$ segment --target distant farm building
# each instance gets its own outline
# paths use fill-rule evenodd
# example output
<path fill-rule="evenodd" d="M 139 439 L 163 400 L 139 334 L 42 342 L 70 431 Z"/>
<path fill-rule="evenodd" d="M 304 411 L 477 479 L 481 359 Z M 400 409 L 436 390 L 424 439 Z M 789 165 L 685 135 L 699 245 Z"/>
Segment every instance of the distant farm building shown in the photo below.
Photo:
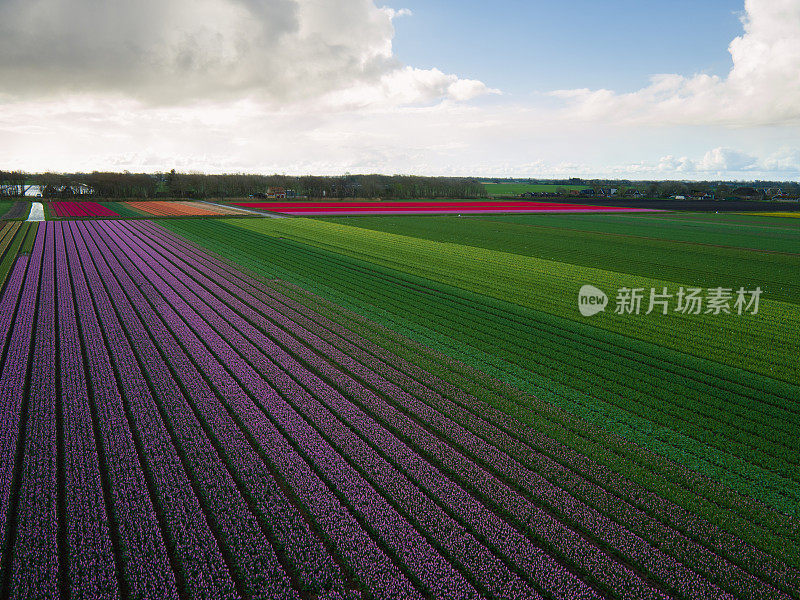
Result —
<path fill-rule="evenodd" d="M 76 196 L 90 195 L 94 193 L 94 189 L 86 184 L 78 183 L 77 184 L 61 185 L 42 185 L 34 184 L 18 185 L 8 184 L 0 185 L 0 196 L 25 197 L 53 197 Z"/>
<path fill-rule="evenodd" d="M 13 185 L 5 184 L 0 186 L 0 196 L 8 196 L 41 197 L 43 196 L 44 186 L 36 185 Z"/>

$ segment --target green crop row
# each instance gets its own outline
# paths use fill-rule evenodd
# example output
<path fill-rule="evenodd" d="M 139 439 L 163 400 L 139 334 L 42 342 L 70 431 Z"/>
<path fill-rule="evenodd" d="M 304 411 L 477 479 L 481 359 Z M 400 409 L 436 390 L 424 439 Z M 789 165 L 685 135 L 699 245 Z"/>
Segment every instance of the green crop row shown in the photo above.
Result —
<path fill-rule="evenodd" d="M 577 309 L 578 289 L 588 282 L 611 294 L 620 288 L 663 289 L 677 290 L 679 283 L 467 246 L 419 239 L 307 219 L 263 220 L 242 219 L 235 224 L 240 227 L 273 236 L 283 236 L 377 264 L 551 314 L 577 320 L 581 319 Z M 592 325 L 684 352 L 795 383 L 800 382 L 800 336 L 785 334 L 800 331 L 800 306 L 762 297 L 758 315 L 686 315 L 678 313 L 618 315 L 612 314 L 612 308 L 593 317 Z"/>
<path fill-rule="evenodd" d="M 659 278 L 705 288 L 744 286 L 747 290 L 761 287 L 766 297 L 794 303 L 800 302 L 800 255 L 773 253 L 640 237 L 632 226 L 623 227 L 629 234 L 586 231 L 553 227 L 536 226 L 477 218 L 462 218 L 455 216 L 412 216 L 392 217 L 367 217 L 327 218 L 322 220 L 372 230 L 441 242 L 455 243 L 471 246 L 647 277 L 657 273 Z M 800 232 L 793 246 L 800 250 Z M 589 215 L 573 215 L 572 219 L 580 222 L 580 217 Z"/>
<path fill-rule="evenodd" d="M 787 223 L 786 219 L 771 219 L 767 217 L 747 217 L 743 215 L 679 213 L 647 213 L 643 214 L 569 214 L 482 215 L 471 219 L 490 222 L 489 227 L 496 222 L 539 228 L 545 227 L 580 231 L 645 237 L 654 239 L 779 252 L 797 253 L 800 246 L 800 227 Z"/>
<path fill-rule="evenodd" d="M 38 223 L 16 222 L 10 222 L 0 228 L 0 289 L 2 289 L 6 279 L 20 253 L 30 253 L 36 234 L 38 227 Z"/>

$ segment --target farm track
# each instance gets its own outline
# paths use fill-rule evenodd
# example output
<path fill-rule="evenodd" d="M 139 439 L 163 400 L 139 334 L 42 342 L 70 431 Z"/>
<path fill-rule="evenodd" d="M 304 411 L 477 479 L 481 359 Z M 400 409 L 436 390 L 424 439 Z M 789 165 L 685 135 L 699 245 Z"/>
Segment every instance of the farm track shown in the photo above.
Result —
<path fill-rule="evenodd" d="M 796 406 L 789 400 L 797 388 L 776 381 L 753 382 L 732 369 L 729 376 L 720 365 L 709 366 L 700 361 L 664 362 L 668 355 L 647 345 L 574 326 L 567 328 L 545 315 L 538 314 L 536 320 L 509 312 L 510 306 L 490 302 L 484 297 L 450 290 L 431 281 L 400 275 L 390 270 L 286 240 L 259 237 L 259 247 L 268 252 L 270 269 L 286 264 L 291 273 L 301 272 L 305 278 L 342 290 L 357 288 L 360 296 L 387 314 L 406 314 L 405 326 L 414 327 L 417 312 L 427 316 L 417 326 L 427 337 L 459 339 L 463 344 L 448 348 L 447 353 L 455 356 L 471 350 L 499 369 L 502 378 L 526 386 L 531 380 L 531 372 L 544 372 L 549 376 L 532 379 L 539 388 L 561 395 L 570 388 L 580 392 L 570 410 L 601 423 L 611 415 L 633 433 L 633 439 L 684 463 L 698 464 L 710 474 L 764 492 L 766 481 L 771 480 L 769 497 L 788 507 L 798 505 L 786 492 L 785 478 L 795 479 L 792 467 L 791 428 L 783 423 L 797 421 Z M 723 504 L 773 529 L 780 516 L 766 514 L 766 521 L 759 521 L 760 508 L 750 512 L 740 498 L 732 497 Z M 752 462 L 743 463 L 727 449 L 737 442 Z M 513 351 L 519 338 L 538 340 L 534 346 Z M 709 459 L 709 445 L 719 448 L 715 462 Z M 692 490 L 708 487 L 695 481 L 685 485 Z M 672 429 L 683 421 L 687 427 L 686 434 Z M 758 443 L 759 434 L 766 439 L 767 454 Z M 789 537 L 797 539 L 797 525 L 792 523 Z M 695 426 L 697 411 L 707 417 Z M 614 345 L 610 361 L 607 345 L 610 340 Z M 603 413 L 598 411 L 597 402 L 607 403 Z M 196 228 L 205 233 L 209 228 L 197 223 Z M 730 415 L 718 411 L 723 402 Z M 568 351 L 578 343 L 581 353 Z M 431 324 L 437 329 L 431 334 L 426 330 Z M 550 367 L 555 361 L 561 369 Z"/>
<path fill-rule="evenodd" d="M 798 573 L 784 563 L 645 492 L 481 401 L 478 396 L 422 369 L 291 297 L 291 286 L 259 282 L 158 227 L 138 222 L 83 221 L 43 223 L 29 255 L 16 260 L 0 303 L 0 412 L 8 420 L 0 435 L 0 566 L 3 576 L 2 598 L 54 597 L 265 598 L 798 598 Z"/>

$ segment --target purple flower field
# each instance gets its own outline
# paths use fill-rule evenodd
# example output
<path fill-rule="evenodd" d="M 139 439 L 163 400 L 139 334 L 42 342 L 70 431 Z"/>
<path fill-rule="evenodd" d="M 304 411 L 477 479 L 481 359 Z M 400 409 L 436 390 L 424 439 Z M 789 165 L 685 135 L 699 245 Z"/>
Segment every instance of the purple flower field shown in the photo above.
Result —
<path fill-rule="evenodd" d="M 778 556 L 739 538 L 486 403 L 481 394 L 501 384 L 481 373 L 469 375 L 472 387 L 456 385 L 441 372 L 428 371 L 362 335 L 358 324 L 338 322 L 290 294 L 283 282 L 262 280 L 153 223 L 136 221 L 84 221 L 42 222 L 30 255 L 21 255 L 7 277 L 0 306 L 0 600 L 44 598 L 121 599 L 507 599 L 729 599 L 784 600 L 800 598 L 800 573 Z M 452 360 L 452 373 L 466 373 L 466 367 Z"/>

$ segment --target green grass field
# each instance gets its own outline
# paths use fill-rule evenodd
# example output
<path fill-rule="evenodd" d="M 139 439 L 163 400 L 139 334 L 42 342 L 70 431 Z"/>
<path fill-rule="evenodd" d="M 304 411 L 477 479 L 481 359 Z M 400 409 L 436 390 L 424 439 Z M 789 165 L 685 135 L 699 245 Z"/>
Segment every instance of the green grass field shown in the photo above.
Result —
<path fill-rule="evenodd" d="M 726 214 L 709 214 L 651 213 L 638 215 L 585 214 L 577 218 L 572 215 L 487 215 L 475 218 L 491 221 L 542 228 L 569 229 L 569 230 L 642 237 L 703 245 L 717 245 L 759 250 L 795 253 L 800 252 L 800 227 L 794 225 L 794 220 Z"/>
<path fill-rule="evenodd" d="M 580 190 L 585 189 L 589 186 L 583 185 L 565 185 L 543 184 L 502 183 L 485 183 L 483 184 L 489 196 L 518 196 L 524 192 L 546 193 L 550 192 L 555 193 L 558 189 L 569 190 Z"/>
<path fill-rule="evenodd" d="M 101 202 L 100 204 L 117 213 L 121 218 L 144 218 L 149 216 L 129 206 L 124 202 Z"/>
<path fill-rule="evenodd" d="M 329 302 L 375 322 L 374 338 L 388 344 L 385 327 L 440 354 L 430 355 L 398 344 L 393 350 L 427 367 L 447 355 L 538 398 L 543 406 L 521 404 L 499 394 L 487 401 L 666 498 L 763 548 L 798 564 L 800 534 L 773 509 L 796 516 L 800 502 L 800 455 L 794 442 L 800 425 L 798 368 L 800 315 L 796 291 L 799 257 L 734 248 L 715 248 L 691 242 L 610 235 L 577 235 L 583 215 L 559 228 L 450 217 L 308 220 L 169 221 L 163 225 L 264 277 L 281 281 L 299 297 L 311 292 L 319 305 Z M 587 320 L 577 312 L 577 290 L 585 282 L 611 292 L 622 285 L 641 287 L 760 284 L 766 290 L 758 315 L 598 315 Z M 597 438 L 584 431 L 580 423 L 589 423 L 619 437 Z M 689 481 L 669 464 L 687 466 L 703 478 Z M 714 214 L 687 220 L 713 223 Z M 674 225 L 667 238 L 683 237 Z M 343 318 L 328 306 L 331 317 Z M 716 235 L 727 235 L 722 225 Z"/>

